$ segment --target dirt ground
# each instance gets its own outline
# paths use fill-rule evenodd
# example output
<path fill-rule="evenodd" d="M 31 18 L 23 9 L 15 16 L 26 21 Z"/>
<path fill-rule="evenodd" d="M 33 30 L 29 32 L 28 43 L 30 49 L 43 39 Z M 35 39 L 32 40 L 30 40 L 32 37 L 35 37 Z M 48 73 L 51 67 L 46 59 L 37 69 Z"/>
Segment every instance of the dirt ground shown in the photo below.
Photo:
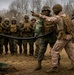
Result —
<path fill-rule="evenodd" d="M 0 56 L 0 62 L 4 62 L 12 65 L 19 71 L 17 72 L 12 72 L 4 75 L 74 75 L 74 71 L 70 71 L 66 70 L 70 67 L 70 62 L 67 56 L 65 51 L 63 50 L 61 53 L 61 62 L 60 69 L 59 73 L 51 73 L 47 74 L 46 72 L 51 66 L 51 60 L 49 58 L 49 48 L 48 46 L 46 53 L 45 52 L 45 57 L 42 64 L 42 69 L 38 71 L 34 71 L 35 66 L 36 68 L 37 63 L 37 59 L 32 56 L 24 56 L 24 54 L 20 55 L 15 55 L 13 56 L 9 54 L 8 55 L 4 55 Z"/>

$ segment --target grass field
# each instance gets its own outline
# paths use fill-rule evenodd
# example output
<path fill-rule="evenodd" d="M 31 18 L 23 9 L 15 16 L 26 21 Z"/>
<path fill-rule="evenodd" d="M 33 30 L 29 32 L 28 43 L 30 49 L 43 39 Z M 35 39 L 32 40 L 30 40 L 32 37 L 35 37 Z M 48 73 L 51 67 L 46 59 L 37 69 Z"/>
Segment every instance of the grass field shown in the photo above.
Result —
<path fill-rule="evenodd" d="M 47 74 L 46 72 L 51 66 L 51 60 L 49 58 L 49 48 L 48 46 L 46 53 L 45 52 L 45 57 L 42 64 L 43 68 L 42 66 L 42 70 L 36 71 L 34 71 L 35 66 L 36 68 L 37 63 L 37 59 L 31 56 L 24 56 L 24 54 L 20 55 L 16 55 L 12 56 L 10 54 L 8 55 L 4 55 L 0 56 L 0 62 L 3 62 L 8 63 L 14 66 L 18 71 L 19 72 L 12 72 L 4 75 L 74 75 L 74 71 L 68 71 L 67 69 L 71 66 L 70 63 L 70 62 L 67 56 L 65 51 L 63 50 L 61 53 L 61 62 L 60 60 L 61 64 L 60 67 L 59 71 L 60 69 L 59 73 L 51 73 Z"/>

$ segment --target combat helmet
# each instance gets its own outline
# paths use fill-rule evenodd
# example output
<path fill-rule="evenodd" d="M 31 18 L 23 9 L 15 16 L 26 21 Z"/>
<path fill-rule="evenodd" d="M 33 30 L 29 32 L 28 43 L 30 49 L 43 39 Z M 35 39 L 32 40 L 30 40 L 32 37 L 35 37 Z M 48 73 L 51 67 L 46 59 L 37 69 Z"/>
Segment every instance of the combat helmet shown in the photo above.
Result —
<path fill-rule="evenodd" d="M 52 9 L 55 14 L 58 12 L 62 11 L 62 6 L 59 4 L 55 4 L 57 5 L 54 5 Z"/>
<path fill-rule="evenodd" d="M 36 18 L 32 18 L 31 21 L 34 21 L 32 20 L 36 21 Z"/>
<path fill-rule="evenodd" d="M 14 17 L 12 17 L 11 22 L 12 24 L 16 23 L 16 18 Z"/>
<path fill-rule="evenodd" d="M 4 20 L 4 24 L 8 25 L 10 22 L 9 18 L 5 18 Z"/>
<path fill-rule="evenodd" d="M 48 10 L 46 11 L 51 11 L 49 6 L 43 6 L 42 11 Z"/>
<path fill-rule="evenodd" d="M 8 21 L 6 22 L 10 22 L 9 18 L 5 18 L 4 21 L 4 22 Z"/>
<path fill-rule="evenodd" d="M 26 15 L 25 14 L 24 19 L 29 19 L 29 17 L 30 16 Z"/>
<path fill-rule="evenodd" d="M 11 21 L 15 20 L 16 22 L 16 18 L 14 17 L 12 17 Z"/>

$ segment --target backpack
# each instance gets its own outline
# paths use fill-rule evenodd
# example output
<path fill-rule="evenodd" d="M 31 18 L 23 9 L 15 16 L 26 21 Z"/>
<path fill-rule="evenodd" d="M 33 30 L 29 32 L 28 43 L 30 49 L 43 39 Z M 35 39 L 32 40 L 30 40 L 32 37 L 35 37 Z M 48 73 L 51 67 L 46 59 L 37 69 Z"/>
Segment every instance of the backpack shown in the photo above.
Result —
<path fill-rule="evenodd" d="M 72 22 L 69 16 L 67 15 L 63 16 L 60 17 L 62 18 L 64 25 L 64 29 L 65 33 L 69 33 L 73 31 L 73 30 L 72 26 L 73 28 Z"/>

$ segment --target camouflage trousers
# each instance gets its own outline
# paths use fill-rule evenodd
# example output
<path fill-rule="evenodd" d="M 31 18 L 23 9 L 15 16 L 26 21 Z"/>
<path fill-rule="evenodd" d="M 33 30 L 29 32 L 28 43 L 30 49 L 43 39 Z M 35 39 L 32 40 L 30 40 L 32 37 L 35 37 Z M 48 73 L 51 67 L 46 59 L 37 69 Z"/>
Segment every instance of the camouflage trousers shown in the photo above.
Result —
<path fill-rule="evenodd" d="M 10 46 L 10 50 L 11 54 L 17 54 L 17 42 L 16 44 L 17 40 L 13 39 L 10 39 L 9 42 Z"/>
<path fill-rule="evenodd" d="M 42 61 L 44 57 L 45 51 L 46 53 L 47 45 L 50 44 L 51 49 L 56 41 L 57 37 L 56 38 L 56 34 L 57 33 L 53 32 L 52 33 L 48 35 L 45 37 L 39 38 L 38 42 L 39 40 L 38 45 L 38 49 L 36 50 L 39 50 L 38 55 L 38 61 Z"/>
<path fill-rule="evenodd" d="M 27 47 L 27 43 L 29 43 L 29 55 L 33 55 L 34 51 L 34 41 L 32 40 L 23 40 L 23 42 L 24 54 L 27 55 L 27 51 L 28 51 Z"/>
<path fill-rule="evenodd" d="M 4 41 L 5 51 L 6 55 L 8 52 L 8 48 L 9 38 L 5 37 L 4 36 Z"/>
<path fill-rule="evenodd" d="M 4 41 L 3 37 L 0 36 L 0 54 L 4 53 L 3 52 L 3 45 Z"/>
<path fill-rule="evenodd" d="M 21 55 L 22 53 L 22 40 L 18 40 L 19 52 Z"/>
<path fill-rule="evenodd" d="M 46 51 L 48 43 L 51 44 L 55 45 L 53 44 L 56 42 L 50 43 L 49 39 L 45 38 L 44 40 L 44 38 L 40 38 L 39 43 L 39 48 L 38 57 L 38 61 L 42 61 L 44 57 L 44 55 Z"/>
<path fill-rule="evenodd" d="M 36 47 L 35 52 L 35 57 L 38 57 L 39 47 L 39 42 L 40 38 L 38 38 L 35 42 Z"/>
<path fill-rule="evenodd" d="M 10 46 L 10 50 L 11 54 L 17 54 L 17 40 L 15 39 L 10 38 L 9 41 Z M 14 36 L 16 37 L 17 35 L 17 33 L 13 33 L 15 32 L 11 33 L 11 36 L 15 37 Z"/>
<path fill-rule="evenodd" d="M 58 67 L 59 65 L 58 66 L 58 61 L 59 53 L 63 50 L 61 49 L 65 48 L 66 52 L 67 53 L 70 60 L 71 60 L 71 63 L 74 67 L 74 42 L 73 44 L 71 40 L 57 40 L 53 47 L 51 51 L 52 59 L 52 67 Z"/>

